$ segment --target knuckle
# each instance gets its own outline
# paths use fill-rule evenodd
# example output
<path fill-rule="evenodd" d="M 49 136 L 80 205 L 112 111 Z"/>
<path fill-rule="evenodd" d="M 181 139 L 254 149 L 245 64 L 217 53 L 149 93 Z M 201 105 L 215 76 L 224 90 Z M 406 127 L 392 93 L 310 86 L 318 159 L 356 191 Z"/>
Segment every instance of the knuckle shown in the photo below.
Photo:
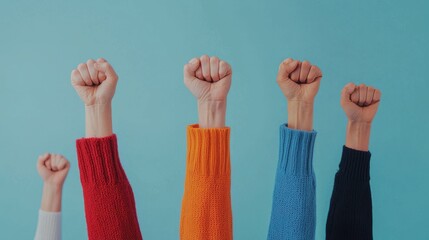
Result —
<path fill-rule="evenodd" d="M 219 58 L 215 56 L 214 56 L 210 58 L 210 61 L 213 62 L 219 62 Z"/>
<path fill-rule="evenodd" d="M 86 64 L 82 63 L 81 63 L 76 67 L 80 70 L 83 70 L 86 66 Z"/>
<path fill-rule="evenodd" d="M 321 73 L 321 69 L 317 66 L 316 65 L 312 65 L 312 68 L 314 68 L 314 71 L 318 73 Z"/>
<path fill-rule="evenodd" d="M 221 61 L 220 64 L 220 66 L 224 67 L 226 69 L 230 68 L 230 66 L 227 62 L 223 61 Z"/>
<path fill-rule="evenodd" d="M 378 96 L 379 97 L 381 97 L 381 93 L 382 94 L 380 90 L 378 90 L 377 88 L 376 93 Z"/>

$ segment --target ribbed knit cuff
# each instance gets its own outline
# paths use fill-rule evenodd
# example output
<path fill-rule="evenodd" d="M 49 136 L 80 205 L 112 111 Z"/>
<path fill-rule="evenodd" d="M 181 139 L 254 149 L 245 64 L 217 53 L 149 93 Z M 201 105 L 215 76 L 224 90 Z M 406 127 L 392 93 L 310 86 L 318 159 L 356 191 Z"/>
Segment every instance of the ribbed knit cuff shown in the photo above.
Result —
<path fill-rule="evenodd" d="M 280 136 L 279 159 L 280 161 L 278 166 L 280 170 L 284 171 L 289 174 L 296 175 L 308 175 L 313 174 L 313 164 L 312 166 L 314 144 L 317 132 L 313 131 L 304 131 L 292 129 L 288 128 L 287 124 L 282 124 L 280 127 Z"/>
<path fill-rule="evenodd" d="M 100 138 L 86 138 L 78 139 L 76 142 L 81 181 L 90 184 L 94 183 L 101 184 L 117 183 L 127 179 L 120 162 L 118 151 L 116 134 L 111 136 Z"/>
<path fill-rule="evenodd" d="M 363 151 L 356 150 L 343 146 L 343 151 L 338 173 L 343 175 L 348 178 L 352 178 L 358 180 L 370 180 L 370 160 L 371 154 L 368 150 L 367 152 Z"/>
<path fill-rule="evenodd" d="M 35 237 L 34 239 L 37 240 L 60 240 L 61 238 L 61 212 L 48 212 L 41 210 L 39 210 L 38 224 Z"/>
<path fill-rule="evenodd" d="M 188 126 L 187 131 L 187 142 L 188 146 L 187 151 L 187 171 L 199 175 L 230 175 L 230 156 L 229 143 L 230 129 L 229 127 L 219 128 L 199 128 L 198 124 Z"/>

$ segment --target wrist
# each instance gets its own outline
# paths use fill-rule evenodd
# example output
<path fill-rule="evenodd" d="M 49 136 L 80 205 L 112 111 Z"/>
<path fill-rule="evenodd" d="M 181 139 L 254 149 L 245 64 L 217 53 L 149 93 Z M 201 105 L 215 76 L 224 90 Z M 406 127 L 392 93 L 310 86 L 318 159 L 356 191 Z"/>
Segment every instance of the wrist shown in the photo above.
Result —
<path fill-rule="evenodd" d="M 99 107 L 105 105 L 111 105 L 112 101 L 112 98 L 100 98 L 100 97 L 96 99 L 91 99 L 91 101 L 87 102 L 84 101 L 85 108 L 86 107 L 90 107 L 88 108 L 95 107 Z"/>
<path fill-rule="evenodd" d="M 43 185 L 44 192 L 46 190 L 48 192 L 52 193 L 57 192 L 61 192 L 63 187 L 63 183 L 52 183 L 48 181 L 45 181 Z"/>
<path fill-rule="evenodd" d="M 226 98 L 225 100 L 209 101 L 198 101 L 198 106 L 199 126 L 202 128 L 220 128 L 225 127 L 226 109 Z"/>
<path fill-rule="evenodd" d="M 48 212 L 60 212 L 61 210 L 62 190 L 62 184 L 53 184 L 44 182 L 42 197 L 41 208 L 42 210 Z"/>
<path fill-rule="evenodd" d="M 112 111 L 111 102 L 104 103 L 89 105 L 85 105 L 86 121 L 86 137 L 104 137 L 109 136 L 113 134 L 112 125 Z"/>
<path fill-rule="evenodd" d="M 110 102 L 100 103 L 95 103 L 90 105 L 86 105 L 85 103 L 85 108 L 86 112 L 98 112 L 106 109 L 111 108 L 111 100 Z"/>
<path fill-rule="evenodd" d="M 363 122 L 359 122 L 349 121 L 347 125 L 346 136 L 346 147 L 357 150 L 362 151 L 368 151 L 369 147 L 369 142 L 371 127 L 371 123 Z"/>
<path fill-rule="evenodd" d="M 288 101 L 287 107 L 288 111 L 288 127 L 294 129 L 309 131 L 313 130 L 313 114 L 314 104 L 311 100 L 311 102 L 297 101 Z"/>

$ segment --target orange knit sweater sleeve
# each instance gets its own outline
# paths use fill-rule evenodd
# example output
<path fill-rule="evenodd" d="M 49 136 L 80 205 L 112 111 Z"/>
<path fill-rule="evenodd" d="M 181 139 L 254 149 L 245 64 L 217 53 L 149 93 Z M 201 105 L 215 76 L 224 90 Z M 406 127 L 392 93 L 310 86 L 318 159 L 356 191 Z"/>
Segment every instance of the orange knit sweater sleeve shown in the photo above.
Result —
<path fill-rule="evenodd" d="M 186 175 L 182 205 L 180 228 L 180 240 L 232 240 L 232 216 L 230 186 L 230 161 L 229 142 L 230 128 L 224 128 L 202 129 L 197 125 L 192 125 L 187 128 L 187 150 Z"/>

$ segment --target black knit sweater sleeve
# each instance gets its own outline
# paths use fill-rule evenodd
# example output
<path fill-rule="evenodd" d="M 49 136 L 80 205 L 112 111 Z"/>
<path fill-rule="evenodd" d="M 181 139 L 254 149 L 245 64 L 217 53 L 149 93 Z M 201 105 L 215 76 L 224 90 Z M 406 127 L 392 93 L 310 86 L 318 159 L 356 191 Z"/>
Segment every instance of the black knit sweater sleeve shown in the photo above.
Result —
<path fill-rule="evenodd" d="M 373 239 L 372 232 L 372 205 L 370 183 L 370 177 L 369 170 L 371 153 L 367 152 L 351 149 L 344 146 L 341 160 L 337 174 L 336 172 L 334 187 L 331 199 L 326 228 L 326 240 L 369 240 Z"/>

